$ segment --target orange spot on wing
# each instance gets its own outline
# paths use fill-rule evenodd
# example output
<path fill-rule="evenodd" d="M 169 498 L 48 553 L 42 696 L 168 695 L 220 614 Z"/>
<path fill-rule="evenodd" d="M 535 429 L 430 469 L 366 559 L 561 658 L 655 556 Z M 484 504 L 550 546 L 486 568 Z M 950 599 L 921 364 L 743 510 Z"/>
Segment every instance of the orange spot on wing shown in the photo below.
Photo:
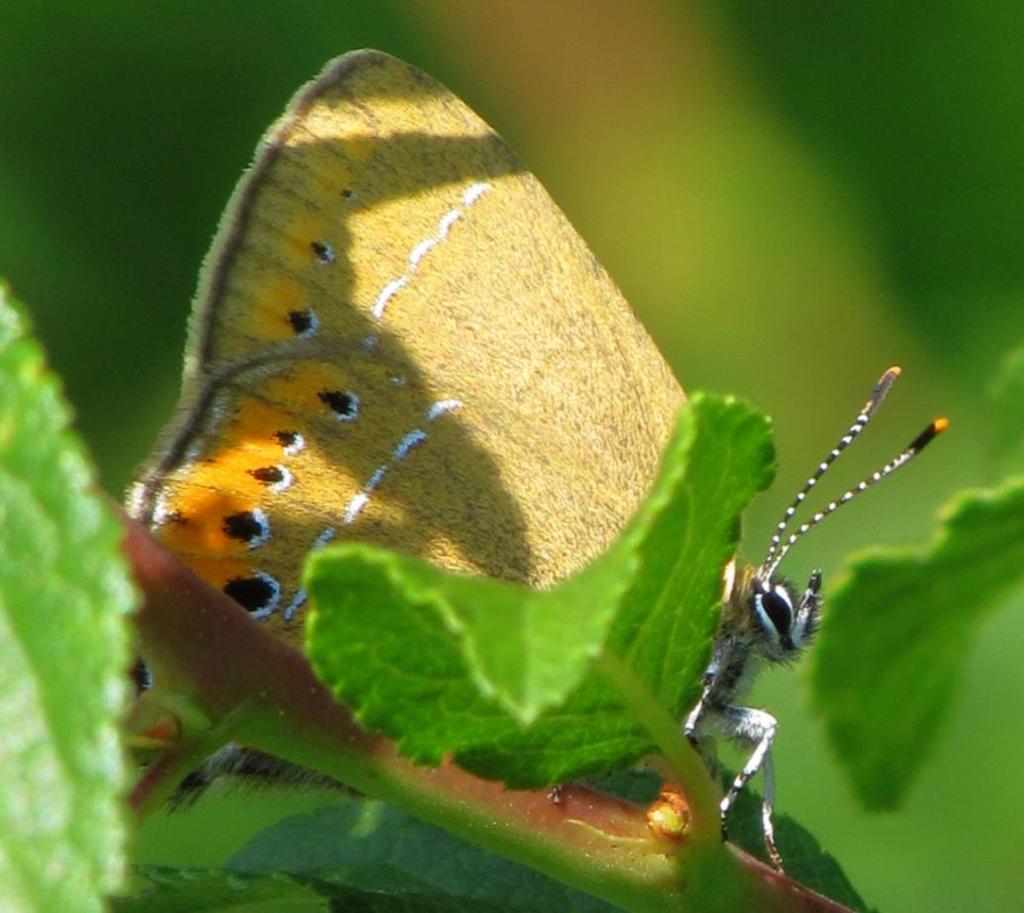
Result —
<path fill-rule="evenodd" d="M 325 225 L 323 218 L 317 212 L 296 212 L 287 223 L 284 229 L 284 235 L 287 243 L 281 253 L 286 255 L 286 265 L 298 271 L 315 266 L 312 242 L 330 240 L 324 237 Z"/>
<path fill-rule="evenodd" d="M 280 458 L 282 452 L 280 443 L 274 437 L 279 431 L 295 430 L 296 417 L 288 412 L 255 399 L 250 398 L 242 400 L 231 423 L 227 439 L 234 441 L 241 441 L 251 448 L 263 450 Z"/>
<path fill-rule="evenodd" d="M 326 365 L 304 365 L 301 372 L 290 374 L 283 374 L 267 381 L 266 392 L 268 398 L 279 402 L 291 404 L 300 412 L 322 413 L 326 408 L 317 395 L 324 390 L 347 389 L 346 379 L 338 370 Z"/>
<path fill-rule="evenodd" d="M 217 589 L 223 589 L 228 582 L 237 578 L 244 578 L 252 575 L 253 569 L 250 563 L 232 559 L 195 557 L 188 562 L 190 567 L 204 580 Z"/>
<path fill-rule="evenodd" d="M 181 490 L 170 506 L 173 513 L 171 518 L 159 529 L 159 536 L 166 545 L 177 552 L 188 555 L 192 554 L 237 555 L 246 552 L 247 545 L 228 536 L 223 529 L 224 518 L 232 514 L 251 509 L 253 505 L 252 499 L 206 486 L 217 479 L 215 474 L 210 476 L 203 486 L 193 485 Z"/>
<path fill-rule="evenodd" d="M 270 341 L 291 338 L 295 333 L 287 319 L 290 311 L 304 310 L 306 297 L 301 287 L 290 279 L 275 277 L 264 284 L 258 283 L 252 294 L 252 316 L 247 328 L 248 332 L 253 336 Z M 309 249 L 307 244 L 307 256 L 309 256 Z"/>

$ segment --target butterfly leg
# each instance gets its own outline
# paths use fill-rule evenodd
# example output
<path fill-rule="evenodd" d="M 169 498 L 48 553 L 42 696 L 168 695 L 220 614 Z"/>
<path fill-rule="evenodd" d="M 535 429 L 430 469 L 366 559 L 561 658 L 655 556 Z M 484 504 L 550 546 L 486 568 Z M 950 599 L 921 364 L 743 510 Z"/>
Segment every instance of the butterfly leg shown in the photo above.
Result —
<path fill-rule="evenodd" d="M 781 871 L 782 860 L 775 846 L 772 819 L 774 796 L 774 779 L 770 751 L 778 726 L 776 719 L 766 712 L 758 709 L 732 706 L 722 709 L 723 720 L 731 737 L 756 746 L 742 770 L 735 778 L 720 805 L 724 831 L 726 816 L 739 793 L 759 770 L 763 769 L 765 784 L 762 812 L 762 822 L 766 848 L 773 865 Z"/>
<path fill-rule="evenodd" d="M 717 764 L 714 749 L 714 739 L 703 731 L 703 722 L 718 718 L 718 709 L 712 694 L 715 684 L 717 665 L 713 662 L 702 677 L 703 690 L 700 698 L 686 718 L 683 725 L 683 732 L 690 744 L 700 755 L 710 775 L 716 778 Z"/>
<path fill-rule="evenodd" d="M 700 741 L 698 730 L 710 702 L 710 695 L 719 673 L 719 661 L 715 656 L 701 677 L 702 692 L 700 698 L 685 720 L 684 725 L 684 733 L 687 739 L 695 749 L 700 750 Z"/>
<path fill-rule="evenodd" d="M 701 697 L 690 713 L 687 717 L 684 724 L 684 733 L 687 739 L 695 749 L 700 750 L 700 743 L 697 733 L 698 727 L 704 715 L 706 703 L 710 688 L 710 684 L 706 684 L 703 690 Z"/>
<path fill-rule="evenodd" d="M 779 872 L 783 871 L 783 865 L 781 856 L 777 849 L 775 842 L 773 821 L 774 799 L 774 774 L 772 754 L 770 750 L 765 753 L 762 768 L 762 772 L 764 787 L 764 793 L 762 807 L 762 826 L 766 850 L 773 865 Z"/>
<path fill-rule="evenodd" d="M 818 627 L 822 600 L 821 593 L 822 575 L 820 570 L 815 570 L 810 576 L 807 587 L 798 605 L 793 625 L 793 633 L 798 639 L 802 645 L 806 645 L 814 635 Z"/>
<path fill-rule="evenodd" d="M 811 573 L 803 599 L 802 604 L 807 605 L 813 602 L 820 602 L 820 594 L 822 583 L 822 573 L 820 569 L 816 569 Z"/>

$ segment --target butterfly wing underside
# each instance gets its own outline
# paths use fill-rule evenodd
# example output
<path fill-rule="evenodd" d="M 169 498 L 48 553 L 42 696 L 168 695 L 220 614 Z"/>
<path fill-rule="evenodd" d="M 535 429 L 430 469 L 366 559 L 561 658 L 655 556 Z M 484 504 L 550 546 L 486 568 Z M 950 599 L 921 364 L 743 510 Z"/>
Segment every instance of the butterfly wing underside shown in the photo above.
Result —
<path fill-rule="evenodd" d="M 332 62 L 318 79 L 303 88 L 258 148 L 255 162 L 237 187 L 203 271 L 192 320 L 181 401 L 131 499 L 131 511 L 202 575 L 288 639 L 298 639 L 304 599 L 299 578 L 305 554 L 334 539 L 357 538 L 426 557 L 439 565 L 544 586 L 565 577 L 608 546 L 650 485 L 682 393 L 658 352 L 607 275 L 541 186 L 493 131 L 452 93 L 414 68 L 379 52 L 355 52 Z"/>

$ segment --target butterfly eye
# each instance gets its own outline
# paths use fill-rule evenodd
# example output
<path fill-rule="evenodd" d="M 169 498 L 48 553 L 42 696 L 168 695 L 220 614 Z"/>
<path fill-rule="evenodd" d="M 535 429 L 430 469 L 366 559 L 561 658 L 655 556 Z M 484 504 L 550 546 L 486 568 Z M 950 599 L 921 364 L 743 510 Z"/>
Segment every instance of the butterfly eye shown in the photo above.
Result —
<path fill-rule="evenodd" d="M 771 636 L 785 644 L 789 639 L 793 616 L 793 606 L 786 593 L 779 588 L 773 588 L 754 596 L 755 610 L 762 625 Z"/>

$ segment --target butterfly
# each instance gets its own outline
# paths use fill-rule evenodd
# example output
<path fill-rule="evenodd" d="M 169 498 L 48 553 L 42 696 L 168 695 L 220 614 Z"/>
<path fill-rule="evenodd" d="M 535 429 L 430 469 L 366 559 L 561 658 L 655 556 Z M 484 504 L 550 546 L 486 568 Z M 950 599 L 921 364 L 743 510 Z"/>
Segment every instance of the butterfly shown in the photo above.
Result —
<path fill-rule="evenodd" d="M 339 57 L 297 95 L 260 144 L 255 161 L 235 191 L 201 275 L 191 320 L 180 403 L 129 496 L 129 512 L 209 582 L 287 641 L 300 643 L 306 596 L 299 579 L 305 556 L 332 541 L 354 538 L 421 556 L 441 566 L 545 588 L 575 573 L 609 545 L 635 510 L 654 478 L 662 448 L 685 397 L 667 365 L 615 286 L 543 188 L 492 129 L 448 90 L 413 67 L 380 52 L 362 51 Z M 723 818 L 736 793 L 770 756 L 771 718 L 732 704 L 755 659 L 784 659 L 810 639 L 820 606 L 818 575 L 800 600 L 774 572 L 787 549 L 776 536 L 768 559 L 729 594 L 701 700 L 684 726 L 694 743 L 711 720 L 757 747 L 722 804 Z M 766 768 L 765 836 L 772 858 L 770 769 Z M 237 753 L 226 766 L 241 769 Z"/>

